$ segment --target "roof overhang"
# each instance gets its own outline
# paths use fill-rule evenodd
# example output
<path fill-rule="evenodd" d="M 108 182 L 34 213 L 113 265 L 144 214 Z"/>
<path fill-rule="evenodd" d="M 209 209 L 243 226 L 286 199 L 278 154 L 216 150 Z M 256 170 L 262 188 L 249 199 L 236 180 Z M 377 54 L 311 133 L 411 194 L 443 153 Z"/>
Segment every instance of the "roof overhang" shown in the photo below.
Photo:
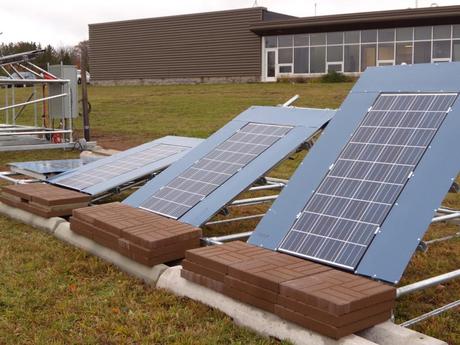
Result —
<path fill-rule="evenodd" d="M 305 33 L 360 30 L 365 29 L 399 27 L 418 26 L 446 24 L 456 24 L 460 23 L 460 6 L 444 6 L 442 7 L 436 7 L 370 12 L 308 17 L 294 19 L 264 22 L 258 22 L 251 25 L 250 30 L 259 35 L 291 34 L 300 33 Z"/>

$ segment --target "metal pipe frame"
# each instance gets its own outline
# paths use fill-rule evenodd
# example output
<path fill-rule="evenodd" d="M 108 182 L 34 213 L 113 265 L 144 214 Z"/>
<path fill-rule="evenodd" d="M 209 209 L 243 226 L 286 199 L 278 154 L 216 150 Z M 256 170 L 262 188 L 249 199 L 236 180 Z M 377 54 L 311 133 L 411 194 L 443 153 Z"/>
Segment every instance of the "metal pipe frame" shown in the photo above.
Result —
<path fill-rule="evenodd" d="M 396 294 L 398 298 L 405 295 L 424 289 L 435 286 L 454 279 L 460 278 L 460 269 L 458 269 L 447 273 L 416 282 L 416 283 L 411 284 L 398 288 Z"/>
<path fill-rule="evenodd" d="M 460 300 L 457 300 L 441 307 L 433 310 L 427 313 L 421 315 L 413 319 L 404 322 L 398 325 L 404 327 L 408 327 L 415 324 L 425 320 L 431 317 L 436 316 L 451 309 L 455 308 L 459 306 L 460 306 Z"/>
<path fill-rule="evenodd" d="M 27 135 L 33 135 L 52 134 L 57 134 L 61 133 L 62 134 L 66 134 L 71 132 L 71 130 L 57 130 L 59 129 L 54 130 L 46 129 L 42 129 L 44 130 L 28 131 L 23 132 L 5 133 L 0 133 L 0 137 L 14 136 Z"/>
<path fill-rule="evenodd" d="M 0 111 L 3 111 L 16 108 L 18 107 L 25 106 L 32 104 L 39 103 L 45 101 L 54 99 L 58 98 L 62 98 L 68 95 L 67 93 L 63 93 L 63 94 L 56 95 L 33 100 L 31 101 L 20 103 L 18 103 L 13 105 L 0 108 Z"/>

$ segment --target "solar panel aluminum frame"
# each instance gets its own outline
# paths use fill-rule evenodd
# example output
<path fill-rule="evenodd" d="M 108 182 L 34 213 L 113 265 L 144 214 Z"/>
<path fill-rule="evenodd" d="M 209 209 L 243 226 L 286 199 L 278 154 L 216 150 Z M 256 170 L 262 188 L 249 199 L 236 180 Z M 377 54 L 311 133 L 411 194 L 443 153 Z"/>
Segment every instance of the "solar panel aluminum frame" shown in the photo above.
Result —
<path fill-rule="evenodd" d="M 276 250 L 311 196 L 314 192 L 374 102 L 381 93 L 460 93 L 460 80 L 451 77 L 460 74 L 460 62 L 446 64 L 426 64 L 373 68 L 367 69 L 348 96 L 329 125 L 296 172 L 249 239 L 249 243 Z M 456 132 L 460 125 L 460 108 L 457 99 L 418 165 L 414 175 L 410 178 L 384 222 L 359 263 L 355 272 L 359 274 L 394 283 L 399 281 L 406 267 L 430 223 L 435 210 L 441 203 L 460 169 L 460 161 L 453 158 L 445 159 L 448 150 L 460 146 L 460 138 Z M 307 191 L 299 194 L 300 190 Z"/>
<path fill-rule="evenodd" d="M 301 108 L 273 107 L 254 107 L 248 109 L 211 136 L 202 144 L 197 147 L 184 157 L 164 171 L 138 191 L 127 198 L 124 202 L 134 207 L 138 207 L 155 192 L 167 184 L 231 136 L 239 129 L 251 122 L 255 123 L 292 126 L 288 134 L 279 140 L 211 193 L 179 218 L 180 221 L 196 226 L 201 226 L 222 208 L 267 172 L 288 156 L 329 121 L 334 115 L 336 111 Z"/>
<path fill-rule="evenodd" d="M 54 185 L 60 186 L 60 181 L 68 177 L 82 173 L 115 161 L 122 158 L 135 154 L 149 148 L 163 144 L 187 147 L 184 151 L 180 152 L 153 162 L 142 167 L 125 173 L 108 180 L 77 191 L 89 194 L 94 197 L 104 194 L 122 185 L 149 175 L 164 169 L 185 155 L 191 149 L 201 143 L 203 139 L 176 136 L 166 136 L 110 156 L 87 164 L 79 168 L 71 170 L 48 179 L 48 182 Z M 72 187 L 61 185 L 67 188 Z"/>

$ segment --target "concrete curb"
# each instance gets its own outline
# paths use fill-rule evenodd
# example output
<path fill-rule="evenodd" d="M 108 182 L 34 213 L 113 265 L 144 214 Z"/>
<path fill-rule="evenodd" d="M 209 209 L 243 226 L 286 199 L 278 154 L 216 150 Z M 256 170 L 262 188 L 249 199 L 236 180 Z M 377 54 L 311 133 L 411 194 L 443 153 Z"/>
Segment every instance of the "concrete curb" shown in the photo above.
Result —
<path fill-rule="evenodd" d="M 375 345 L 376 343 L 355 335 L 351 335 L 343 338 L 337 341 L 308 330 L 289 322 L 283 320 L 275 315 L 250 306 L 234 300 L 212 290 L 188 281 L 180 277 L 180 272 L 181 266 L 176 266 L 168 269 L 161 275 L 157 283 L 157 287 L 168 290 L 179 296 L 184 296 L 203 303 L 219 310 L 223 312 L 232 318 L 236 324 L 249 328 L 263 335 L 272 337 L 283 340 L 288 340 L 297 345 Z"/>
<path fill-rule="evenodd" d="M 395 324 L 390 321 L 388 321 L 358 333 L 358 335 L 381 345 L 449 345 L 445 342 L 440 340 Z"/>
<path fill-rule="evenodd" d="M 87 238 L 73 233 L 70 229 L 70 223 L 66 222 L 59 225 L 54 233 L 55 237 L 59 239 L 84 250 L 104 260 L 113 264 L 125 272 L 142 280 L 148 284 L 155 286 L 160 276 L 168 267 L 168 266 L 162 264 L 151 267 L 146 266 L 138 263 L 112 250 L 102 246 Z"/>
<path fill-rule="evenodd" d="M 58 217 L 46 218 L 41 217 L 20 209 L 12 207 L 2 203 L 0 203 L 0 214 L 12 219 L 29 225 L 33 227 L 49 233 L 53 234 L 54 232 L 61 223 L 66 223 L 66 220 Z"/>

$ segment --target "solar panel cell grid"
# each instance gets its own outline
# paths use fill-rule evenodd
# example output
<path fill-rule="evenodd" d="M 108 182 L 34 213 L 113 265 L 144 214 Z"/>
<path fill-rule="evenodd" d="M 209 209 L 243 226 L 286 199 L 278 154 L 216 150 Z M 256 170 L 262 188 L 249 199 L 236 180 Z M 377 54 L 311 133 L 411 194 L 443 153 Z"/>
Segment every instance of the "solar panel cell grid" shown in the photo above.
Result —
<path fill-rule="evenodd" d="M 58 180 L 56 184 L 66 186 L 78 190 L 83 190 L 87 188 L 109 180 L 113 178 L 137 169 L 162 159 L 181 152 L 187 149 L 187 147 L 177 145 L 159 144 L 136 153 L 111 162 L 104 165 L 98 166 L 91 170 L 90 170 Z"/>
<path fill-rule="evenodd" d="M 292 127 L 255 123 L 248 123 L 219 145 L 213 150 L 200 159 L 165 186 L 159 190 L 141 204 L 141 208 L 174 218 L 179 218 L 203 199 L 281 138 L 287 134 Z"/>
<path fill-rule="evenodd" d="M 414 170 L 456 98 L 458 94 L 381 94 L 367 114 L 305 207 L 280 245 L 278 250 L 347 268 L 354 269 L 386 217 L 411 174 Z"/>

